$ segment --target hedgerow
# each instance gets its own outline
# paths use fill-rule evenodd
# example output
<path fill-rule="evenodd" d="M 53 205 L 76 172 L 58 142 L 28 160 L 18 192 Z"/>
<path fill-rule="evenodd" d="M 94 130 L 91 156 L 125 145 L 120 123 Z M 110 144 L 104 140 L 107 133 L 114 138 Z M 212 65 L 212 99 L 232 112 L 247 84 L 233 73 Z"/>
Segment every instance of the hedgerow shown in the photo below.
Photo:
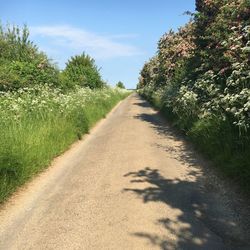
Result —
<path fill-rule="evenodd" d="M 250 2 L 246 0 L 196 0 L 196 12 L 191 14 L 191 21 L 176 32 L 170 31 L 163 35 L 158 44 L 158 50 L 155 56 L 146 63 L 142 69 L 138 88 L 143 95 L 153 102 L 157 101 L 157 105 L 189 136 L 193 139 L 200 149 L 210 156 L 225 173 L 239 180 L 243 186 L 250 190 L 250 79 Z"/>

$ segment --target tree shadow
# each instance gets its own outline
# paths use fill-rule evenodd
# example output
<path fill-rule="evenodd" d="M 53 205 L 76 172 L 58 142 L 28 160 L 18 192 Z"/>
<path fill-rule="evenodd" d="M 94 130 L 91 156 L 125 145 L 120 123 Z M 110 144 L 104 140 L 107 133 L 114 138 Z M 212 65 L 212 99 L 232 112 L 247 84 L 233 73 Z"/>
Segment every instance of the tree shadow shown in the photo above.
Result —
<path fill-rule="evenodd" d="M 134 118 L 148 123 L 158 136 L 157 142 L 150 145 L 165 151 L 168 158 L 174 159 L 180 163 L 176 166 L 187 165 L 187 176 L 191 177 L 184 180 L 178 179 L 170 179 L 166 178 L 160 173 L 158 169 L 147 167 L 136 172 L 127 173 L 125 177 L 133 178 L 129 181 L 135 185 L 142 183 L 150 185 L 144 189 L 134 188 L 127 188 L 123 191 L 132 192 L 142 199 L 144 203 L 153 202 L 161 202 L 172 208 L 182 211 L 176 219 L 164 218 L 159 218 L 155 223 L 166 230 L 166 237 L 145 232 L 134 232 L 133 235 L 138 237 L 145 238 L 162 249 L 250 249 L 250 222 L 249 209 L 245 203 L 233 188 L 220 175 L 212 166 L 208 160 L 203 158 L 186 138 L 184 134 L 175 128 L 157 111 L 152 112 L 152 108 L 150 104 L 139 96 L 135 104 L 145 108 L 142 113 L 137 114 Z M 177 239 L 175 242 L 171 241 L 167 235 L 174 235 Z M 180 226 L 182 224 L 187 226 Z"/>
<path fill-rule="evenodd" d="M 208 159 L 206 159 L 199 154 L 192 143 L 189 141 L 184 133 L 176 128 L 164 117 L 163 117 L 159 111 L 152 113 L 146 111 L 135 116 L 133 118 L 149 123 L 151 128 L 155 130 L 159 137 L 159 140 L 155 143 L 150 146 L 156 147 L 165 151 L 168 155 L 168 157 L 176 160 L 181 163 L 193 168 L 189 171 L 188 175 L 194 176 L 196 175 L 200 175 L 200 178 L 204 177 L 207 184 L 211 186 L 206 176 L 210 176 L 212 180 L 219 179 L 215 182 L 217 182 L 219 186 L 224 185 L 228 185 L 223 179 L 220 172 L 216 170 Z M 137 105 L 141 103 L 141 105 L 148 106 L 152 110 L 152 106 L 145 100 L 138 96 L 138 100 L 135 104 Z M 171 140 L 171 144 L 169 144 L 169 140 Z M 197 165 L 199 167 L 196 169 Z M 202 172 L 202 175 L 199 173 Z M 219 184 L 221 181 L 221 185 Z"/>
<path fill-rule="evenodd" d="M 157 111 L 153 113 L 150 113 L 146 111 L 135 116 L 133 118 L 149 123 L 152 129 L 154 129 L 159 136 L 159 138 L 162 138 L 163 140 L 158 139 L 157 143 L 152 144 L 152 147 L 156 147 L 161 149 L 167 152 L 169 157 L 175 159 L 184 164 L 191 166 L 203 165 L 207 165 L 208 160 L 205 162 L 203 158 L 199 156 L 199 154 L 195 151 L 193 146 L 187 139 L 185 135 L 181 131 L 177 129 L 169 122 Z M 152 109 L 152 106 L 146 101 L 140 97 L 138 97 L 138 101 L 134 104 L 146 107 Z M 172 143 L 170 144 L 164 142 L 164 139 L 170 139 Z"/>
<path fill-rule="evenodd" d="M 146 113 L 141 113 L 135 116 L 134 117 L 134 118 L 139 119 L 146 122 L 150 123 L 151 127 L 156 129 L 156 132 L 159 134 L 164 134 L 168 136 L 166 137 L 176 140 L 180 139 L 184 136 L 183 135 L 172 127 L 170 125 L 160 114 L 159 112 L 153 113 L 154 114 L 149 114 L 145 112 Z M 168 126 L 165 125 L 167 124 Z"/>
<path fill-rule="evenodd" d="M 132 235 L 138 237 L 146 239 L 152 244 L 163 249 L 250 249 L 250 245 L 248 245 L 249 236 L 246 231 L 244 236 L 242 233 L 243 229 L 239 228 L 238 221 L 232 214 L 230 209 L 225 209 L 225 204 L 220 204 L 217 195 L 201 188 L 199 178 L 195 181 L 189 181 L 177 179 L 167 179 L 156 169 L 147 167 L 143 169 L 135 172 L 130 172 L 124 175 L 124 177 L 131 178 L 130 182 L 134 184 L 140 183 L 149 184 L 144 188 L 125 188 L 124 192 L 133 192 L 146 203 L 153 202 L 160 202 L 173 209 L 177 209 L 180 213 L 177 217 L 172 216 L 158 219 L 155 223 L 165 230 L 166 235 L 163 236 L 146 232 L 133 232 Z M 177 239 L 171 241 L 171 235 Z"/>
<path fill-rule="evenodd" d="M 146 108 L 148 108 L 152 106 L 146 101 L 140 101 L 133 104 L 139 106 L 141 107 Z"/>

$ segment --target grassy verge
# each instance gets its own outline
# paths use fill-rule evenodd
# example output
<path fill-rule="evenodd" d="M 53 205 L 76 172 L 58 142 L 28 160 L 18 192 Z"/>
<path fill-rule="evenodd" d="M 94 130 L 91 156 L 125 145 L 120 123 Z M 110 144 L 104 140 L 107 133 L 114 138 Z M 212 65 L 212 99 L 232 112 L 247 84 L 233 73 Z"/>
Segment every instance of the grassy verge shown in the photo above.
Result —
<path fill-rule="evenodd" d="M 184 131 L 188 138 L 193 142 L 197 149 L 205 156 L 213 161 L 220 172 L 231 179 L 238 183 L 246 194 L 250 194 L 250 147 L 249 134 L 241 134 L 239 137 L 239 132 L 236 127 L 231 125 L 231 123 L 227 120 L 218 119 L 217 117 L 201 118 L 193 122 L 187 127 L 183 128 L 182 120 L 168 108 L 164 106 L 161 99 L 158 95 L 153 93 L 149 94 L 142 91 L 138 93 L 145 98 L 169 120 L 171 121 L 173 125 Z"/>
<path fill-rule="evenodd" d="M 21 89 L 16 92 L 2 93 L 0 96 L 0 116 L 1 114 L 0 129 L 0 202 L 2 202 L 14 192 L 16 188 L 24 183 L 37 173 L 48 166 L 53 158 L 63 152 L 75 141 L 88 131 L 97 121 L 103 117 L 122 99 L 126 97 L 129 93 L 118 89 L 111 89 L 93 90 L 80 88 L 76 90 L 65 93 L 61 92 L 60 90 L 44 86 L 25 89 Z"/>

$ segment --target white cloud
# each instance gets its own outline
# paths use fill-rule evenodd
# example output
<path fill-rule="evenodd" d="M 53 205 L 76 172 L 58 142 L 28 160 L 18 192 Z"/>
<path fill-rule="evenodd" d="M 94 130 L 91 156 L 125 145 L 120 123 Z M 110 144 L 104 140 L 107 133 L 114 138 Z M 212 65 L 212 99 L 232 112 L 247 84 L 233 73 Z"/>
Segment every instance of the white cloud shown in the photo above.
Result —
<path fill-rule="evenodd" d="M 95 58 L 103 59 L 108 58 L 130 56 L 139 55 L 143 53 L 136 47 L 132 45 L 128 45 L 117 41 L 114 39 L 119 38 L 125 37 L 128 35 L 118 35 L 110 36 L 100 35 L 81 29 L 66 25 L 62 26 L 35 26 L 31 27 L 30 31 L 32 36 L 49 37 L 53 39 L 51 43 L 62 48 L 66 48 L 78 53 L 84 51 L 85 51 Z M 129 33 L 128 36 L 132 36 Z"/>

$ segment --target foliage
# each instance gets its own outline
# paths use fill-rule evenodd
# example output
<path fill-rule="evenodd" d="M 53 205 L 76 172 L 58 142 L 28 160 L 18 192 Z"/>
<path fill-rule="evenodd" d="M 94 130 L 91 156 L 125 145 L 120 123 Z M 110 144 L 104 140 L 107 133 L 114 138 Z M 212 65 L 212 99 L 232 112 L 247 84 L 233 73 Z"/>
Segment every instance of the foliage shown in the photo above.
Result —
<path fill-rule="evenodd" d="M 104 87 L 106 84 L 102 81 L 99 70 L 95 64 L 94 59 L 84 53 L 70 58 L 67 63 L 65 69 L 61 72 L 55 67 L 44 53 L 39 51 L 37 46 L 29 39 L 29 31 L 26 25 L 22 29 L 17 26 L 11 26 L 7 25 L 5 28 L 0 25 L 0 91 L 6 91 L 36 85 L 48 84 L 52 86 L 60 87 L 66 90 L 74 88 L 77 86 L 88 87 L 92 89 Z"/>
<path fill-rule="evenodd" d="M 7 91 L 0 94 L 0 135 L 1 139 L 0 146 L 0 202 L 2 201 L 15 190 L 17 186 L 21 185 L 33 175 L 46 167 L 55 156 L 65 151 L 70 144 L 87 132 L 92 125 L 106 114 L 118 101 L 127 96 L 129 92 L 118 88 L 114 89 L 108 88 L 104 88 L 100 90 L 92 90 L 88 88 L 77 88 L 66 93 L 58 88 L 52 88 L 47 85 L 22 88 L 14 92 Z"/>
<path fill-rule="evenodd" d="M 156 56 L 154 57 L 153 57 L 146 63 L 144 65 L 140 73 L 139 83 L 137 87 L 138 88 L 142 88 L 150 84 L 156 86 L 157 86 L 159 74 L 158 75 L 159 64 L 158 57 Z"/>
<path fill-rule="evenodd" d="M 95 64 L 95 63 L 94 59 L 84 53 L 83 54 L 74 56 L 66 63 L 66 67 L 63 73 L 66 82 L 70 82 L 74 87 L 76 85 L 84 87 L 88 87 L 92 89 L 97 88 L 103 87 L 104 85 L 100 75 L 99 70 Z"/>
<path fill-rule="evenodd" d="M 29 32 L 27 27 L 25 26 L 21 29 L 17 26 L 8 26 L 4 29 L 1 25 L 0 28 L 0 90 L 9 90 L 32 85 L 41 84 L 47 83 L 51 85 L 58 85 L 58 76 L 59 72 L 57 68 L 53 65 L 44 53 L 38 51 L 38 47 L 32 43 L 29 39 Z"/>
<path fill-rule="evenodd" d="M 156 55 L 145 64 L 141 72 L 138 87 L 141 93 L 151 101 L 156 102 L 158 106 L 174 119 L 175 123 L 187 132 L 199 146 L 204 151 L 215 159 L 223 169 L 225 173 L 241 179 L 244 184 L 249 183 L 250 175 L 249 157 L 250 153 L 249 145 L 250 141 L 250 18 L 250 2 L 246 0 L 196 0 L 196 12 L 192 14 L 192 18 L 190 22 L 176 32 L 170 31 L 162 36 L 158 43 L 158 50 Z M 223 147 L 228 149 L 223 151 Z"/>
<path fill-rule="evenodd" d="M 119 81 L 116 85 L 116 87 L 120 88 L 125 89 L 125 84 L 124 86 L 123 82 Z"/>
<path fill-rule="evenodd" d="M 22 30 L 17 26 L 13 26 L 7 25 L 7 27 L 0 26 L 0 49 L 1 61 L 6 60 L 10 61 L 14 60 L 21 61 L 31 62 L 35 59 L 40 56 L 37 46 L 33 44 L 34 43 L 29 40 L 29 32 L 27 26 L 24 26 Z"/>

